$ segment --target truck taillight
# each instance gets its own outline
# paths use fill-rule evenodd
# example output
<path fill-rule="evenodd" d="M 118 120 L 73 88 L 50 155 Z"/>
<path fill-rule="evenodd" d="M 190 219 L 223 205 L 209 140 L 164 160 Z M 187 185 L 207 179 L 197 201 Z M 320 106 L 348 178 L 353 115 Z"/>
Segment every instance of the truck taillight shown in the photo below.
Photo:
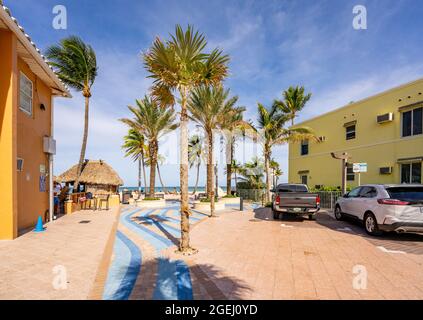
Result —
<path fill-rule="evenodd" d="M 319 206 L 321 201 L 319 194 L 318 196 L 317 194 L 316 201 L 317 206 Z"/>
<path fill-rule="evenodd" d="M 396 199 L 379 199 L 377 200 L 379 204 L 388 205 L 408 205 L 411 203 L 409 202 Z"/>
<path fill-rule="evenodd" d="M 280 204 L 280 197 L 281 196 L 277 195 L 275 200 L 275 204 L 278 205 Z"/>

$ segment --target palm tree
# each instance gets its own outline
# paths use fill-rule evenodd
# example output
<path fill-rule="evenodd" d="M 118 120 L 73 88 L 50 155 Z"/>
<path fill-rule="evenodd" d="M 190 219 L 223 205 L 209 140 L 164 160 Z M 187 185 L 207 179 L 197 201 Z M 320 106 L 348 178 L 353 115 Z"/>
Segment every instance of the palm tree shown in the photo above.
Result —
<path fill-rule="evenodd" d="M 287 129 L 284 127 L 287 121 L 291 119 L 291 114 L 280 113 L 280 109 L 275 103 L 269 110 L 260 103 L 258 105 L 258 128 L 262 130 L 260 136 L 263 149 L 264 160 L 266 180 L 266 201 L 269 202 L 271 198 L 270 191 L 270 161 L 272 153 L 272 146 L 279 145 L 289 142 L 294 142 L 309 139 L 317 141 L 317 138 L 309 128 L 305 127 L 299 127 Z"/>
<path fill-rule="evenodd" d="M 214 167 L 213 158 L 214 138 L 213 131 L 219 128 L 224 121 L 225 115 L 232 112 L 238 98 L 237 96 L 229 98 L 230 89 L 225 90 L 222 86 L 200 86 L 193 91 L 188 102 L 187 107 L 191 114 L 191 119 L 199 124 L 200 127 L 204 130 L 207 141 L 207 186 L 208 196 L 210 203 L 211 216 L 214 216 L 215 206 L 214 177 L 215 172 Z"/>
<path fill-rule="evenodd" d="M 235 182 L 236 192 L 238 191 L 237 188 L 238 181 L 238 177 L 237 177 L 240 172 L 241 168 L 242 168 L 241 164 L 234 159 L 233 158 L 231 165 L 231 172 L 234 173 Z"/>
<path fill-rule="evenodd" d="M 230 195 L 232 187 L 231 181 L 232 175 L 232 165 L 234 154 L 234 149 L 237 136 L 243 135 L 244 136 L 249 133 L 249 131 L 254 128 L 251 123 L 243 120 L 243 114 L 246 109 L 245 107 L 234 107 L 231 111 L 226 113 L 220 126 L 223 130 L 224 135 L 226 140 L 226 161 L 227 165 L 226 169 L 227 187 L 227 194 Z"/>
<path fill-rule="evenodd" d="M 290 115 L 291 125 L 292 126 L 294 125 L 294 121 L 297 114 L 299 112 L 304 108 L 306 104 L 311 98 L 311 93 L 305 94 L 305 90 L 304 87 L 300 87 L 298 86 L 294 87 L 290 86 L 288 89 L 283 92 L 283 101 L 275 100 L 274 104 L 278 106 L 283 112 Z"/>
<path fill-rule="evenodd" d="M 85 159 L 88 134 L 89 116 L 89 100 L 91 96 L 91 89 L 97 75 L 98 71 L 95 52 L 91 46 L 84 43 L 79 37 L 74 36 L 70 36 L 61 40 L 59 44 L 51 46 L 46 50 L 46 55 L 49 60 L 49 64 L 53 67 L 61 80 L 67 85 L 77 91 L 82 93 L 85 99 L 85 106 L 84 127 L 83 138 L 77 170 L 77 176 L 74 185 L 74 191 L 78 191 L 79 180 Z"/>
<path fill-rule="evenodd" d="M 162 105 L 173 106 L 178 97 L 181 109 L 180 114 L 180 147 L 181 151 L 180 168 L 181 212 L 181 239 L 179 247 L 180 252 L 187 254 L 197 252 L 191 248 L 189 234 L 190 227 L 189 222 L 188 183 L 188 123 L 187 102 L 192 90 L 199 85 L 219 85 L 228 74 L 228 67 L 229 57 L 216 48 L 209 53 L 204 52 L 207 42 L 203 34 L 194 31 L 194 27 L 190 26 L 184 31 L 178 24 L 175 29 L 175 34 L 170 36 L 170 40 L 163 42 L 157 37 L 148 52 L 143 55 L 145 67 L 150 74 L 149 77 L 153 79 L 152 93 L 156 99 L 160 100 Z"/>
<path fill-rule="evenodd" d="M 278 178 L 281 174 L 280 166 L 278 162 L 274 159 L 273 158 L 270 160 L 269 167 L 272 173 L 272 178 L 273 187 L 276 188 L 277 180 L 277 176 Z"/>
<path fill-rule="evenodd" d="M 190 168 L 191 168 L 196 165 L 196 180 L 194 189 L 193 194 L 196 194 L 197 189 L 199 180 L 199 176 L 200 168 L 203 158 L 204 154 L 203 153 L 203 138 L 198 135 L 195 135 L 190 138 L 188 147 L 189 161 Z"/>
<path fill-rule="evenodd" d="M 142 100 L 136 100 L 136 107 L 128 106 L 134 117 L 133 119 L 119 119 L 124 123 L 143 134 L 148 141 L 148 158 L 150 166 L 150 179 L 149 196 L 153 197 L 155 193 L 155 177 L 158 157 L 159 139 L 165 134 L 176 129 L 178 125 L 174 123 L 176 118 L 176 115 L 174 110 L 161 107 L 158 103 L 146 95 Z"/>
<path fill-rule="evenodd" d="M 130 128 L 127 135 L 124 138 L 124 143 L 122 147 L 125 151 L 125 157 L 132 157 L 133 161 L 138 161 L 138 183 L 139 193 L 141 190 L 141 176 L 143 174 L 145 188 L 147 188 L 145 169 L 145 152 L 147 147 L 145 143 L 145 137 L 138 131 L 134 129 Z M 141 169 L 141 167 L 143 172 L 141 175 Z"/>
<path fill-rule="evenodd" d="M 162 165 L 165 161 L 165 157 L 159 154 L 158 153 L 157 160 L 157 171 L 160 183 L 161 183 L 162 189 L 164 193 L 167 193 L 167 188 L 166 188 L 164 183 L 163 182 L 160 170 L 160 165 Z"/>

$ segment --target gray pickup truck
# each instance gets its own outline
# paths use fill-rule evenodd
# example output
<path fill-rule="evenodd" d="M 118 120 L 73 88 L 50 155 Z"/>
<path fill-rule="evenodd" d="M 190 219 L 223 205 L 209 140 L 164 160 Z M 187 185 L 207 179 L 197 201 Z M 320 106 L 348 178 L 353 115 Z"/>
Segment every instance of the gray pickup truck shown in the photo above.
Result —
<path fill-rule="evenodd" d="M 318 194 L 309 192 L 307 185 L 299 184 L 279 184 L 276 189 L 272 190 L 274 194 L 272 203 L 273 215 L 274 219 L 279 219 L 282 213 L 292 213 L 303 216 L 308 216 L 310 220 L 314 220 L 314 216 L 320 209 L 320 198 Z"/>

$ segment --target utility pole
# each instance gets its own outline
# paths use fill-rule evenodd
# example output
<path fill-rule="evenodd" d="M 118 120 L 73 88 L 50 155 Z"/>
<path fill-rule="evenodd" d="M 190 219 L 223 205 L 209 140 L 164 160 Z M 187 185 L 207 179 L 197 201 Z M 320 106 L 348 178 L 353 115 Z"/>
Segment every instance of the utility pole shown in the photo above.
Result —
<path fill-rule="evenodd" d="M 341 186 L 343 196 L 346 192 L 347 184 L 347 178 L 346 180 L 347 174 L 347 162 L 349 158 L 349 157 L 348 153 L 343 153 L 340 155 L 336 155 L 335 153 L 331 153 L 331 155 L 334 159 L 343 160 L 341 161 L 342 165 L 342 186 Z"/>

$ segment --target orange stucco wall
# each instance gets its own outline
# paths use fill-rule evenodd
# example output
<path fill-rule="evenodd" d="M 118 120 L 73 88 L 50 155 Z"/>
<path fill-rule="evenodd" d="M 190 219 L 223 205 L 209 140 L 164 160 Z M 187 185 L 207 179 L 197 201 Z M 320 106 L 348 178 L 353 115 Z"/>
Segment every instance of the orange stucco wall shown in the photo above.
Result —
<path fill-rule="evenodd" d="M 41 173 L 39 166 L 43 165 L 48 174 L 48 157 L 43 151 L 43 136 L 50 136 L 51 120 L 51 89 L 32 73 L 28 65 L 18 57 L 16 50 L 16 38 L 11 32 L 0 31 L 0 157 L 0 239 L 12 239 L 17 237 L 19 231 L 35 226 L 38 216 L 44 217 L 49 206 L 48 201 L 48 181 L 46 181 L 46 188 L 44 192 L 40 191 L 39 181 Z M 31 117 L 19 109 L 19 79 L 22 71 L 33 83 L 33 111 Z M 17 171 L 17 158 L 25 159 L 22 173 Z M 41 102 L 45 107 L 44 111 L 40 109 Z"/>
<path fill-rule="evenodd" d="M 38 216 L 42 216 L 44 220 L 45 213 L 49 206 L 48 201 L 48 181 L 45 182 L 45 191 L 40 191 L 40 176 L 45 175 L 48 171 L 48 157 L 43 151 L 43 136 L 50 136 L 51 120 L 51 90 L 33 74 L 27 65 L 23 60 L 18 59 L 18 63 L 19 77 L 22 73 L 33 82 L 33 111 L 31 116 L 22 111 L 18 107 L 17 117 L 17 157 L 24 159 L 24 166 L 23 171 L 17 173 L 18 189 L 18 230 L 34 226 Z M 40 104 L 44 104 L 45 110 L 40 109 Z M 40 166 L 44 166 L 44 174 L 40 170 Z M 19 93 L 18 95 L 18 105 L 19 107 Z"/>
<path fill-rule="evenodd" d="M 17 175 L 16 171 L 17 113 L 17 103 L 16 99 L 17 91 L 17 72 L 16 37 L 10 32 L 0 30 L 0 239 L 14 239 L 17 235 Z"/>

